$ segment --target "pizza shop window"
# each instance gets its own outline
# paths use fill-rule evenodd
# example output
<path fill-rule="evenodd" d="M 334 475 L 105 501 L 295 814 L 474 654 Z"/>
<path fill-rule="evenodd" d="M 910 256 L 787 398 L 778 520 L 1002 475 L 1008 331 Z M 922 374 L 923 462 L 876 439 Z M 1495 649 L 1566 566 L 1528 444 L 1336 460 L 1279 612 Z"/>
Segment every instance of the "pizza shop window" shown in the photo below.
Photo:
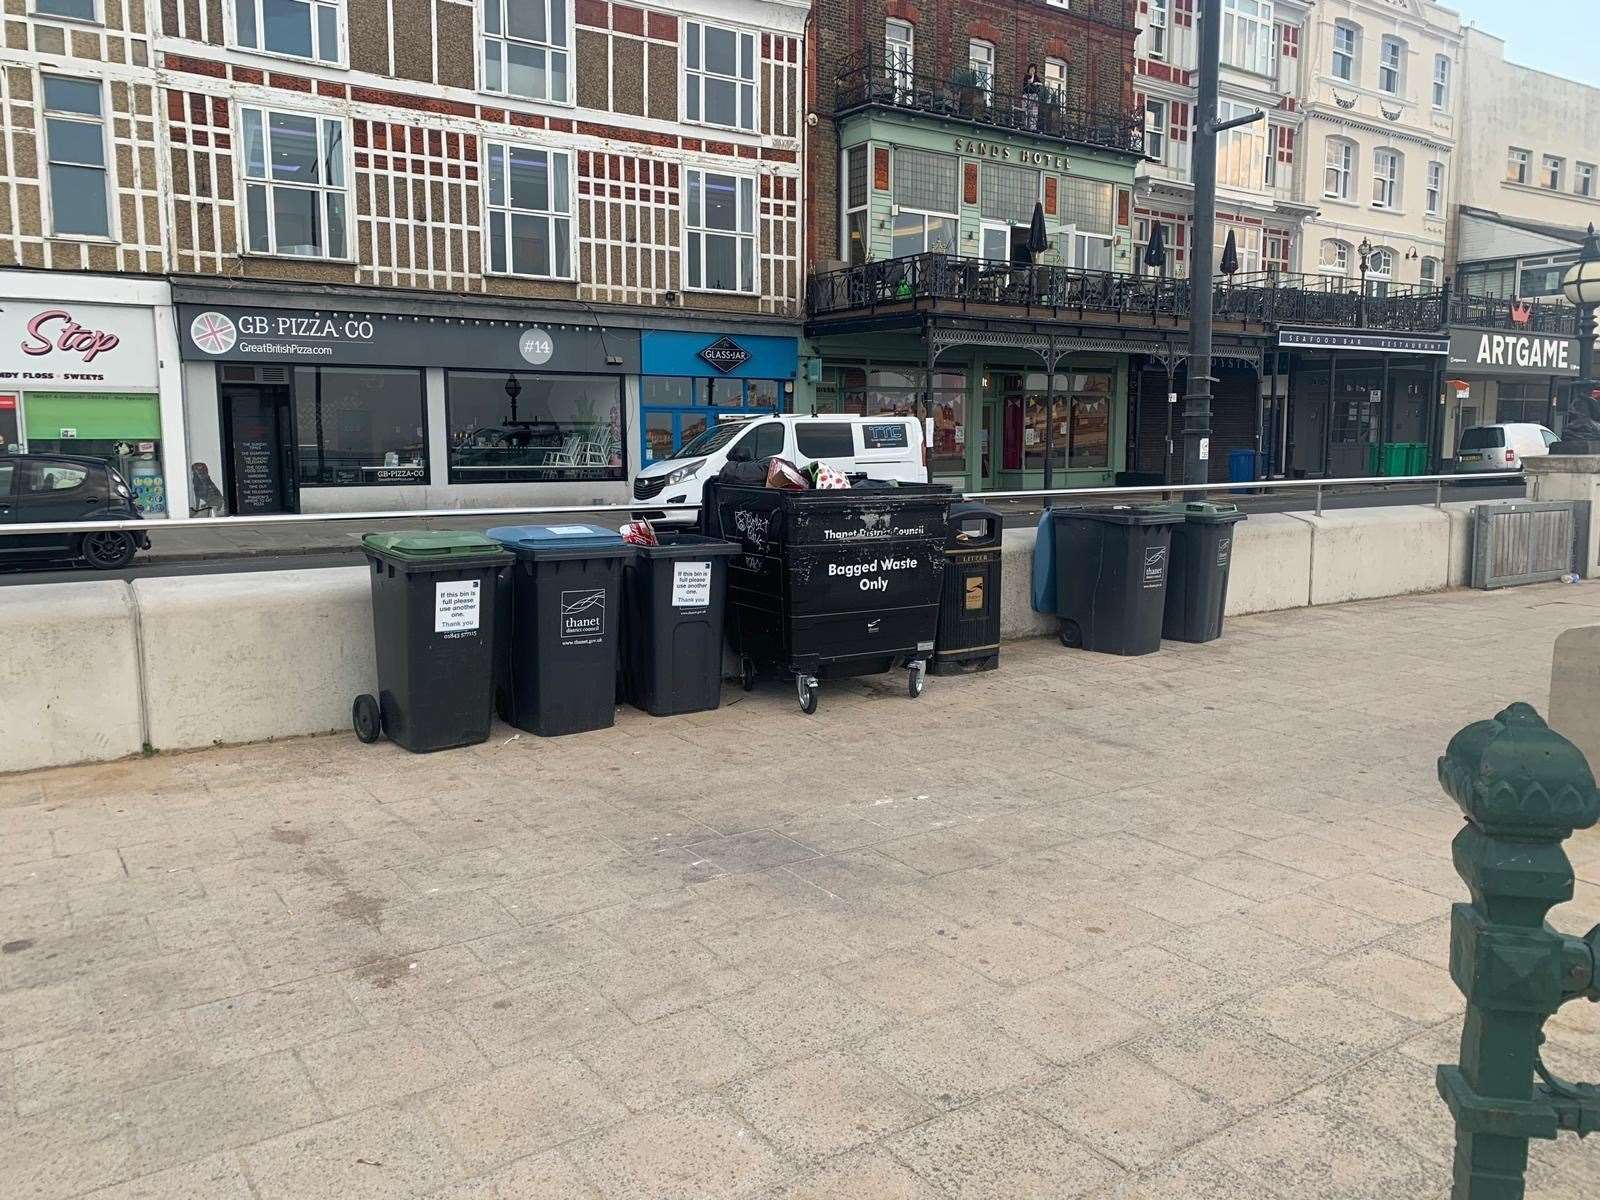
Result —
<path fill-rule="evenodd" d="M 423 484 L 428 482 L 427 443 L 423 372 L 411 369 L 301 367 L 293 368 L 297 474 L 300 487 Z"/>
<path fill-rule="evenodd" d="M 623 382 L 619 376 L 453 370 L 445 372 L 450 483 L 490 483 L 523 481 L 620 480 L 625 479 L 622 426 Z"/>

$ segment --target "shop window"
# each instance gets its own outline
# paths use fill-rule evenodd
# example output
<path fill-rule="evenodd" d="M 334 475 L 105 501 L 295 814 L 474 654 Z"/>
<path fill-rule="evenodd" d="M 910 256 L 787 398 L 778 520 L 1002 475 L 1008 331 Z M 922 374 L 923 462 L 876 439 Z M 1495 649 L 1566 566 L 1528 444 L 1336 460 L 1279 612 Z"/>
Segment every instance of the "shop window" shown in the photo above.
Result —
<path fill-rule="evenodd" d="M 242 107 L 247 247 L 251 253 L 340 259 L 348 257 L 346 225 L 347 195 L 345 131 L 342 119 Z"/>
<path fill-rule="evenodd" d="M 1558 297 L 1563 295 L 1562 282 L 1571 265 L 1576 259 L 1575 255 L 1567 254 L 1523 261 L 1520 266 L 1520 282 L 1516 293 L 1523 298 Z"/>
<path fill-rule="evenodd" d="M 694 21 L 684 23 L 684 69 L 685 121 L 751 131 L 755 130 L 755 40 L 753 34 Z"/>
<path fill-rule="evenodd" d="M 451 370 L 446 373 L 449 478 L 451 483 L 485 483 L 518 481 L 619 480 L 625 479 L 622 433 L 622 382 L 619 377 Z"/>
<path fill-rule="evenodd" d="M 687 174 L 686 228 L 687 286 L 695 290 L 752 293 L 756 291 L 754 219 L 754 178 L 696 170 L 688 170 Z"/>
<path fill-rule="evenodd" d="M 569 11 L 567 0 L 481 0 L 483 32 L 482 90 L 535 100 L 570 104 L 569 48 L 570 44 Z"/>
<path fill-rule="evenodd" d="M 57 17 L 93 23 L 102 23 L 97 0 L 34 0 L 32 10 L 36 15 Z"/>
<path fill-rule="evenodd" d="M 801 422 L 796 425 L 796 443 L 799 454 L 810 459 L 834 459 L 855 457 L 853 425 L 847 422 L 832 421 L 828 422 Z"/>
<path fill-rule="evenodd" d="M 490 272 L 561 280 L 572 277 L 571 156 L 567 153 L 491 142 L 488 147 L 488 201 Z"/>
<path fill-rule="evenodd" d="M 328 0 L 235 0 L 235 44 L 243 48 L 331 63 L 342 62 L 343 56 L 340 41 L 340 6 Z"/>
<path fill-rule="evenodd" d="M 1515 294 L 1517 283 L 1517 270 L 1515 262 L 1499 262 L 1462 265 L 1460 269 L 1460 290 L 1463 294 L 1480 297 L 1507 298 Z"/>
<path fill-rule="evenodd" d="M 109 237 L 111 233 L 102 91 L 99 82 L 48 75 L 43 77 L 45 122 L 52 232 L 57 235 Z"/>
<path fill-rule="evenodd" d="M 1221 36 L 1221 57 L 1223 62 L 1246 71 L 1269 76 L 1274 75 L 1275 42 L 1273 36 L 1273 6 L 1270 0 L 1223 0 L 1223 16 Z"/>
<path fill-rule="evenodd" d="M 428 482 L 426 421 L 423 374 L 416 370 L 361 368 L 300 368 L 293 369 L 298 473 L 300 486 L 353 486 L 367 484 L 424 483 Z"/>
<path fill-rule="evenodd" d="M 642 376 L 641 404 L 647 406 L 687 406 L 696 403 L 696 380 L 688 377 Z"/>
<path fill-rule="evenodd" d="M 776 412 L 783 411 L 781 381 L 762 379 L 747 381 L 745 403 L 748 408 L 769 408 Z"/>

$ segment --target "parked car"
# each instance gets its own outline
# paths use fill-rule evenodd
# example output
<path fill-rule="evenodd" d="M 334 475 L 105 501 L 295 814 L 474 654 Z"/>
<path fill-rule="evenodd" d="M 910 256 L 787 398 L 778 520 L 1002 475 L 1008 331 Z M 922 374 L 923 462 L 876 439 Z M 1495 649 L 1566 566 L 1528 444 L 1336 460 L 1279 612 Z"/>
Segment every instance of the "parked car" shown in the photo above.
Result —
<path fill-rule="evenodd" d="M 664 507 L 637 510 L 640 516 L 669 523 L 694 521 L 695 512 L 683 509 L 669 511 L 669 505 L 699 505 L 705 481 L 715 477 L 728 462 L 756 462 L 778 455 L 802 467 L 820 461 L 849 475 L 904 482 L 926 482 L 927 470 L 919 422 L 914 417 L 890 416 L 871 417 L 846 415 L 725 417 L 671 455 L 642 469 L 633 482 L 634 501 L 652 501 Z"/>
<path fill-rule="evenodd" d="M 8 535 L 6 526 L 25 523 L 135 520 L 141 515 L 126 479 L 105 461 L 98 458 L 53 454 L 0 455 L 0 564 L 33 561 L 79 561 L 92 568 L 110 570 L 127 566 L 139 549 L 150 547 L 146 533 L 117 530 L 83 533 Z"/>
<path fill-rule="evenodd" d="M 1559 440 L 1558 435 L 1546 427 L 1533 423 L 1499 423 L 1472 426 L 1463 431 L 1458 441 L 1455 470 L 1460 473 L 1519 470 L 1527 458 L 1548 455 L 1550 445 Z"/>

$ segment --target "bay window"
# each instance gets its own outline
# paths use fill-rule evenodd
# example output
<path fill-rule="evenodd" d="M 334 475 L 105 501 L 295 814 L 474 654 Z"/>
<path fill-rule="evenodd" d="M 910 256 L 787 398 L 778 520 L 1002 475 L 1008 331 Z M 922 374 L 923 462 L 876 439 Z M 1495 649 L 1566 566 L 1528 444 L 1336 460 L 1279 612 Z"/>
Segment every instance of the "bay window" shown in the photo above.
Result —
<path fill-rule="evenodd" d="M 958 186 L 959 160 L 953 156 L 928 151 L 897 147 L 895 151 L 893 192 L 895 207 L 892 256 L 897 258 L 929 252 L 957 253 L 958 247 Z"/>
<path fill-rule="evenodd" d="M 844 204 L 843 209 L 845 216 L 843 257 L 851 264 L 863 263 L 867 259 L 869 232 L 868 194 L 868 145 L 859 145 L 849 149 L 844 153 L 845 167 L 843 175 Z"/>
<path fill-rule="evenodd" d="M 1275 48 L 1272 0 L 1223 0 L 1223 15 L 1221 35 L 1221 60 L 1234 67 L 1262 75 L 1275 76 Z"/>
<path fill-rule="evenodd" d="M 1217 182 L 1221 185 L 1244 189 L 1257 189 L 1261 187 L 1267 150 L 1267 121 L 1262 120 L 1219 132 L 1217 136 Z M 1218 103 L 1218 121 L 1225 122 L 1257 112 L 1255 106 L 1223 100 Z"/>
<path fill-rule="evenodd" d="M 1062 179 L 1061 196 L 1061 222 L 1065 226 L 1066 254 L 1068 265 L 1088 270 L 1107 271 L 1111 270 L 1111 252 L 1114 229 L 1113 219 L 1114 189 L 1111 183 L 1070 177 Z"/>
<path fill-rule="evenodd" d="M 489 268 L 491 273 L 561 279 L 572 278 L 571 154 L 500 143 L 488 144 L 488 180 Z"/>
<path fill-rule="evenodd" d="M 483 32 L 482 90 L 523 98 L 562 104 L 570 103 L 570 20 L 567 0 L 481 0 Z"/>
<path fill-rule="evenodd" d="M 686 172 L 686 286 L 692 290 L 750 293 L 756 292 L 755 178 L 691 169 Z"/>
<path fill-rule="evenodd" d="M 684 119 L 689 122 L 752 131 L 756 129 L 755 78 L 755 39 L 753 34 L 695 21 L 686 21 L 684 25 Z"/>
<path fill-rule="evenodd" d="M 342 62 L 343 56 L 340 40 L 340 5 L 332 0 L 235 0 L 234 36 L 237 46 L 269 53 L 333 63 Z"/>
<path fill-rule="evenodd" d="M 347 238 L 347 184 L 344 122 L 340 119 L 245 107 L 241 111 L 244 150 L 243 161 L 246 247 L 252 253 L 338 259 L 349 257 Z"/>

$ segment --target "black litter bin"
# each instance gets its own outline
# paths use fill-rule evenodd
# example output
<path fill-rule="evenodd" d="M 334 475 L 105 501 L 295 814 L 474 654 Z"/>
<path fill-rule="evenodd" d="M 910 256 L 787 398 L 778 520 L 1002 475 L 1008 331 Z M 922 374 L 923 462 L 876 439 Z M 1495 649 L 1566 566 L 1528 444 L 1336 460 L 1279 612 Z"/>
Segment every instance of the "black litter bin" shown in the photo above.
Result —
<path fill-rule="evenodd" d="M 615 719 L 615 678 L 618 664 L 621 567 L 634 551 L 616 531 L 589 524 L 502 526 L 488 531 L 489 537 L 515 554 L 503 610 L 507 617 L 498 698 L 500 716 L 515 727 L 546 737 L 611 727 Z"/>
<path fill-rule="evenodd" d="M 736 544 L 691 533 L 661 534 L 659 546 L 629 546 L 634 556 L 625 562 L 623 578 L 624 642 L 622 657 L 622 694 L 630 704 L 658 716 L 717 709 L 721 696 L 723 634 L 728 557 L 740 551 Z"/>
<path fill-rule="evenodd" d="M 1226 503 L 1185 502 L 1160 506 L 1183 517 L 1183 523 L 1173 528 L 1169 577 L 1164 605 L 1163 638 L 1194 643 L 1212 641 L 1222 634 L 1235 525 L 1246 518 L 1235 505 Z"/>
<path fill-rule="evenodd" d="M 1143 655 L 1160 649 L 1172 531 L 1184 521 L 1182 514 L 1164 511 L 1154 506 L 1103 505 L 1052 509 L 1056 578 L 1056 607 L 1062 644 L 1117 655 Z"/>
<path fill-rule="evenodd" d="M 429 531 L 366 535 L 362 543 L 371 568 L 373 621 L 379 684 L 379 696 L 363 695 L 355 699 L 351 716 L 362 741 L 374 742 L 381 732 L 411 752 L 425 752 L 484 742 L 489 735 L 492 715 L 497 583 L 514 560 L 493 541 L 472 532 Z"/>
<path fill-rule="evenodd" d="M 1003 516 L 996 510 L 976 503 L 962 503 L 951 506 L 949 520 L 950 534 L 945 549 L 946 561 L 937 639 L 930 670 L 939 676 L 997 669 L 999 660 Z"/>

